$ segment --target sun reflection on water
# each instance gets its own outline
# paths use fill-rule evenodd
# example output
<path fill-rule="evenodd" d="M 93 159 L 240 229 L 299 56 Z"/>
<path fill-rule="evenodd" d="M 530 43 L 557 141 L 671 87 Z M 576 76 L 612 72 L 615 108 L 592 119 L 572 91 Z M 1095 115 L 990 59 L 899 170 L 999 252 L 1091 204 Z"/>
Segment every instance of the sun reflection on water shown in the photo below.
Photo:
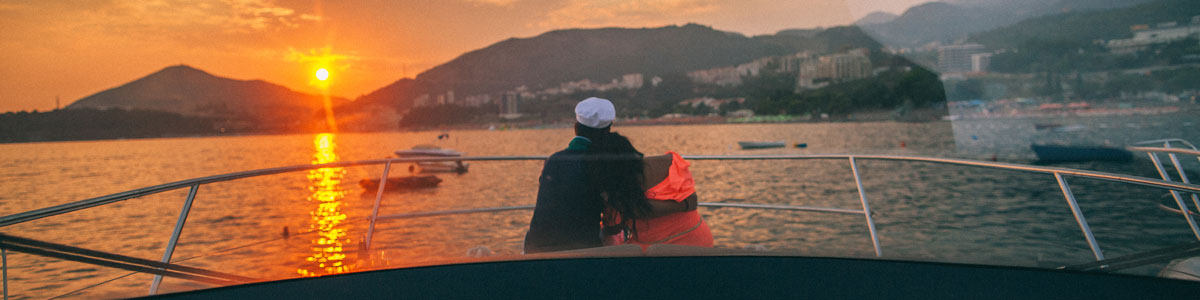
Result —
<path fill-rule="evenodd" d="M 296 270 L 302 276 L 318 276 L 348 272 L 352 269 L 350 265 L 346 263 L 346 255 L 343 251 L 343 245 L 351 242 L 345 238 L 347 234 L 346 229 L 340 224 L 346 220 L 346 215 L 341 211 L 343 199 L 346 191 L 342 189 L 341 183 L 346 171 L 342 167 L 311 169 L 306 176 L 310 183 L 309 189 L 312 193 L 307 200 L 318 204 L 311 213 L 310 230 L 315 231 L 317 236 L 312 242 L 312 255 L 306 258 L 307 266 Z M 336 147 L 335 136 L 332 132 L 315 135 L 314 140 L 315 151 L 313 164 L 324 164 L 338 161 L 338 157 L 335 151 Z"/>

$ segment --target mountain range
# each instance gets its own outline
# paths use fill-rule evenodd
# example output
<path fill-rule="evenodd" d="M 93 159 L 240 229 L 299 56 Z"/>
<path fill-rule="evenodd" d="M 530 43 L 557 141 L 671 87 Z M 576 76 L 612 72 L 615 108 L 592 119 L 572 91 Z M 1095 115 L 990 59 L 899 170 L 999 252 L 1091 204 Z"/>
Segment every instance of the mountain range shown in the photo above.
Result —
<path fill-rule="evenodd" d="M 414 98 L 420 95 L 453 92 L 461 97 L 477 94 L 502 92 L 523 86 L 533 90 L 556 86 L 560 83 L 588 79 L 594 82 L 606 82 L 625 74 L 640 73 L 647 79 L 656 76 L 679 76 L 690 71 L 737 65 L 765 57 L 806 51 L 821 54 L 856 48 L 878 49 L 883 47 L 872 34 L 890 45 L 898 39 L 904 44 L 913 44 L 971 35 L 981 41 L 994 44 L 1031 38 L 1041 32 L 1075 32 L 1071 30 L 1044 30 L 1048 28 L 1095 27 L 1109 34 L 1127 32 L 1128 24 L 1104 25 L 1108 20 L 1145 19 L 1147 15 L 1193 15 L 1198 4 L 1190 0 L 1161 0 L 1125 9 L 1103 11 L 1098 9 L 1141 3 L 1145 0 L 1057 0 L 1047 1 L 1017 0 L 1001 3 L 974 1 L 932 2 L 913 7 L 900 16 L 873 14 L 859 21 L 859 25 L 827 28 L 783 30 L 771 35 L 747 36 L 696 24 L 650 28 L 615 28 L 558 30 L 527 38 L 512 38 L 469 52 L 410 78 L 404 78 L 350 101 L 338 97 L 332 100 L 340 120 L 378 120 L 380 112 L 402 113 L 412 107 Z M 220 77 L 185 65 L 169 67 L 126 84 L 75 101 L 66 108 L 117 108 L 162 111 L 197 117 L 215 117 L 239 122 L 288 124 L 285 128 L 300 128 L 298 124 L 320 119 L 321 97 L 290 90 L 282 86 L 259 80 L 238 80 Z M 1021 21 L 1029 17 L 1063 11 L 1067 13 Z"/>
<path fill-rule="evenodd" d="M 965 39 L 972 34 L 1001 28 L 1031 18 L 1049 15 L 1127 7 L 1150 1 L 1151 0 L 1012 0 L 1006 1 L 960 0 L 956 1 L 928 2 L 909 8 L 902 14 L 887 22 L 868 22 L 860 25 L 865 31 L 885 45 L 895 48 L 917 47 L 934 42 L 946 44 Z"/>
<path fill-rule="evenodd" d="M 736 65 L 764 57 L 807 51 L 821 53 L 853 48 L 879 49 L 880 45 L 856 27 L 844 26 L 800 34 L 785 30 L 773 35 L 748 37 L 737 33 L 720 31 L 704 25 L 689 24 L 682 26 L 669 26 L 654 28 L 614 28 L 557 30 L 529 38 L 512 38 L 464 54 L 448 62 L 421 73 L 414 79 L 402 79 L 357 99 L 341 109 L 345 111 L 356 111 L 371 107 L 388 107 L 403 109 L 411 106 L 411 99 L 422 94 L 438 94 L 453 90 L 457 96 L 499 92 L 524 86 L 532 90 L 555 86 L 563 82 L 587 79 L 597 82 L 606 82 L 625 74 L 640 73 L 647 78 L 665 75 L 681 75 L 690 71 Z"/>
<path fill-rule="evenodd" d="M 1076 45 L 1088 45 L 1097 40 L 1108 40 L 1132 37 L 1131 26 L 1173 22 L 1180 24 L 1188 24 L 1194 16 L 1200 15 L 1200 1 L 1188 0 L 1158 0 L 1118 9 L 1080 11 L 1028 19 L 1007 27 L 981 32 L 971 36 L 970 41 L 982 44 L 994 49 L 1015 48 L 1028 41 L 1048 41 L 1065 42 Z"/>
<path fill-rule="evenodd" d="M 169 112 L 192 117 L 209 117 L 262 124 L 272 124 L 291 125 L 321 118 L 317 113 L 322 107 L 322 96 L 297 92 L 280 85 L 260 80 L 238 80 L 216 76 L 187 65 L 176 65 L 168 67 L 126 84 L 85 97 L 68 105 L 65 109 L 106 109 L 117 108 L 129 110 L 147 110 Z M 331 99 L 335 106 L 349 101 L 343 98 L 335 97 Z"/>

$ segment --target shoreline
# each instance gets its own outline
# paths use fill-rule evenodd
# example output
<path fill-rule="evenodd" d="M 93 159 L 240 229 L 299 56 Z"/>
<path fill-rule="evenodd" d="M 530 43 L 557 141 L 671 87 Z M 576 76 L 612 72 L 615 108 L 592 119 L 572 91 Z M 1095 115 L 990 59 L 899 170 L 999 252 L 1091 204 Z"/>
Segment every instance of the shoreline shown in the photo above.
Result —
<path fill-rule="evenodd" d="M 891 112 L 871 112 L 831 116 L 825 119 L 784 115 L 760 116 L 761 120 L 751 121 L 739 121 L 733 118 L 715 116 L 633 120 L 627 119 L 618 120 L 616 124 L 626 127 L 673 126 L 685 125 L 732 125 L 755 124 L 791 124 L 850 123 L 876 123 L 885 122 L 908 123 L 926 123 L 968 121 L 990 121 L 1070 118 L 1099 118 L 1110 117 L 1114 115 L 1072 114 L 1026 115 L 983 118 L 936 118 L 902 119 L 889 117 Z M 573 123 L 571 119 L 550 123 L 536 122 L 528 122 L 509 123 L 507 128 L 503 127 L 504 123 L 467 124 L 452 126 L 417 128 L 398 128 L 390 130 L 364 130 L 342 131 L 340 133 L 426 132 L 449 131 L 454 130 L 489 131 L 489 126 L 495 126 L 495 131 L 553 129 L 570 128 Z M 205 135 L 172 135 L 137 137 L 81 139 L 54 139 L 30 141 L 0 141 L 0 144 L 20 144 L 130 140 L 221 137 L 264 136 L 304 134 L 317 134 L 326 132 L 242 132 Z M 1133 114 L 1147 117 L 1196 114 L 1199 110 L 1182 109 L 1160 114 Z M 942 115 L 948 117 L 952 115 Z"/>

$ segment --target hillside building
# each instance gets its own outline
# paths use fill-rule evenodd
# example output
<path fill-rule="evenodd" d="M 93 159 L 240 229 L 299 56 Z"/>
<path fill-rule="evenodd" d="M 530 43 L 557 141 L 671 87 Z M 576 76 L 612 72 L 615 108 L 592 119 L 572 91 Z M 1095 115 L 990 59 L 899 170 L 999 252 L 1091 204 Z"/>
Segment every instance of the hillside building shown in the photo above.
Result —
<path fill-rule="evenodd" d="M 469 107 L 481 107 L 488 104 L 492 102 L 491 99 L 491 95 L 485 94 L 476 95 L 468 96 L 463 100 L 463 105 Z"/>
<path fill-rule="evenodd" d="M 797 76 L 796 91 L 798 93 L 804 90 L 821 88 L 833 82 L 861 79 L 873 76 L 873 67 L 868 56 L 869 52 L 865 49 L 856 49 L 843 53 L 827 55 L 816 58 L 795 59 L 796 64 L 795 68 Z M 816 82 L 817 79 L 829 79 L 826 81 Z"/>
<path fill-rule="evenodd" d="M 1180 26 L 1175 22 L 1160 23 L 1152 29 L 1145 25 L 1136 25 L 1131 28 L 1134 36 L 1128 39 L 1109 40 L 1105 46 L 1114 54 L 1130 54 L 1147 49 L 1150 45 L 1169 42 L 1189 38 L 1200 38 L 1200 16 L 1194 16 L 1189 24 Z"/>
<path fill-rule="evenodd" d="M 977 53 L 972 55 L 971 56 L 971 72 L 987 72 L 989 68 L 992 54 L 990 53 Z"/>
<path fill-rule="evenodd" d="M 984 46 L 979 44 L 961 44 L 959 45 L 951 45 L 938 47 L 938 70 L 944 73 L 965 73 L 973 71 L 973 55 L 986 52 Z"/>
<path fill-rule="evenodd" d="M 433 104 L 431 100 L 431 96 L 428 94 L 423 94 L 413 99 L 413 107 L 420 107 L 429 106 Z"/>
<path fill-rule="evenodd" d="M 518 104 L 521 98 L 521 93 L 509 91 L 502 94 L 499 102 L 499 111 L 500 109 L 499 117 L 503 119 L 515 119 L 521 117 L 518 108 Z"/>
<path fill-rule="evenodd" d="M 861 53 L 848 53 L 823 56 L 819 59 L 818 75 L 824 78 L 828 78 L 836 80 L 849 80 L 865 78 L 869 77 L 872 73 L 872 68 L 871 63 L 868 57 Z"/>

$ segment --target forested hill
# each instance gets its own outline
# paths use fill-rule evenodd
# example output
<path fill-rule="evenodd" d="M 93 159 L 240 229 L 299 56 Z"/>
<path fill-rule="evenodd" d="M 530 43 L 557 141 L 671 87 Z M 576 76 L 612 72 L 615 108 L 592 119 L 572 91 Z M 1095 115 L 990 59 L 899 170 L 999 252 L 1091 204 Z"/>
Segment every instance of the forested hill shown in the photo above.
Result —
<path fill-rule="evenodd" d="M 1087 45 L 1096 40 L 1108 40 L 1132 37 L 1131 26 L 1141 24 L 1151 25 L 1173 21 L 1179 24 L 1189 24 L 1193 16 L 1200 15 L 1200 1 L 1190 0 L 1159 0 L 1141 4 L 1136 6 L 1098 11 L 1086 11 L 1046 16 L 1028 20 L 1009 26 L 981 33 L 974 36 L 969 40 L 996 49 L 1013 48 L 1029 41 L 1052 41 L 1077 45 Z"/>
<path fill-rule="evenodd" d="M 297 92 L 280 85 L 260 80 L 239 80 L 221 77 L 186 65 L 178 65 L 168 67 L 125 84 L 82 98 L 68 105 L 66 109 L 111 109 L 162 111 L 184 115 L 271 123 L 288 122 L 309 118 L 319 111 L 322 106 L 321 96 Z M 333 103 L 345 103 L 346 99 L 334 98 Z"/>
<path fill-rule="evenodd" d="M 562 82 L 582 80 L 607 81 L 625 74 L 638 73 L 650 76 L 682 74 L 690 71 L 735 65 L 752 61 L 759 58 L 805 51 L 820 53 L 860 47 L 877 49 L 881 46 L 856 27 L 836 27 L 806 35 L 784 31 L 778 34 L 748 37 L 741 34 L 716 30 L 708 26 L 690 24 L 655 28 L 617 28 L 557 30 L 528 38 L 511 38 L 465 54 L 420 74 L 413 80 L 403 79 L 359 98 L 352 105 L 356 107 L 378 106 L 404 108 L 410 105 L 410 98 L 423 93 L 441 93 L 452 90 L 458 95 L 500 92 L 524 85 L 532 89 L 545 86 L 555 86 Z"/>

